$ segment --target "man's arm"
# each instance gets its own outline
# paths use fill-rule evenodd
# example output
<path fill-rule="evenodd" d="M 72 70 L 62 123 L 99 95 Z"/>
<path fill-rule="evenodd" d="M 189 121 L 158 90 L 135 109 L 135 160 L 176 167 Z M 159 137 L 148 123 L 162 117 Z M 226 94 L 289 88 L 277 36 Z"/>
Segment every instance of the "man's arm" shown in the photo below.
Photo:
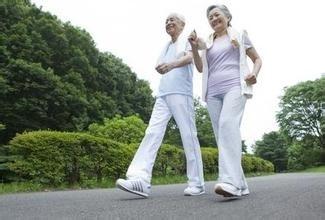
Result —
<path fill-rule="evenodd" d="M 170 71 L 175 68 L 181 67 L 185 65 L 190 64 L 192 61 L 193 55 L 191 51 L 187 51 L 184 56 L 181 57 L 176 60 L 169 63 L 165 63 L 159 64 L 156 68 L 157 72 L 161 73 L 159 74 L 164 74 Z"/>

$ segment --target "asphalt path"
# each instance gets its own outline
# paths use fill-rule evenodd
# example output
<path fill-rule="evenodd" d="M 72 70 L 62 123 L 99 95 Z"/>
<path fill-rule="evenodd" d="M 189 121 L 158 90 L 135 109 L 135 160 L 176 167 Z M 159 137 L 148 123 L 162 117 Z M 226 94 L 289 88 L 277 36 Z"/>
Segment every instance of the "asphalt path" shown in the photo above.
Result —
<path fill-rule="evenodd" d="M 27 193 L 0 195 L 0 220 L 23 219 L 117 219 L 213 219 L 245 219 L 249 220 L 256 219 L 287 219 L 302 220 L 325 219 L 325 173 L 290 173 L 248 178 L 248 184 L 251 192 L 249 196 L 238 199 L 226 199 L 221 196 L 216 195 L 213 191 L 214 182 L 206 182 L 206 194 L 194 197 L 183 196 L 183 191 L 187 184 L 180 184 L 153 186 L 151 195 L 147 200 L 138 196 L 116 189 L 105 189 Z"/>

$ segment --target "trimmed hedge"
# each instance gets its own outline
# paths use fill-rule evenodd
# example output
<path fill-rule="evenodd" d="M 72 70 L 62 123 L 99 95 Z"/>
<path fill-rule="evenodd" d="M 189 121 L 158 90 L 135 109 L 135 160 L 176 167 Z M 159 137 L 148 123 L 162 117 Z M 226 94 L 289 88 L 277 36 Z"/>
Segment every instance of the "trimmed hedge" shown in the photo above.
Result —
<path fill-rule="evenodd" d="M 157 176 L 174 175 L 184 175 L 186 172 L 186 160 L 184 150 L 178 147 L 172 145 L 164 144 L 160 147 L 153 170 L 153 175 Z M 274 165 L 270 162 L 260 158 L 248 154 L 242 155 L 242 165 L 244 172 L 274 172 Z M 216 148 L 208 147 L 202 147 L 201 150 L 203 164 L 204 174 L 214 174 L 218 173 L 218 151 Z M 133 144 L 129 145 L 133 155 L 136 153 L 139 144 Z M 130 161 L 131 163 L 133 156 Z"/>
<path fill-rule="evenodd" d="M 125 173 L 139 145 L 140 144 L 131 144 L 127 145 L 100 137 L 96 137 L 85 133 L 78 133 L 47 131 L 36 131 L 19 134 L 10 142 L 9 147 L 10 154 L 15 156 L 13 162 L 8 163 L 10 169 L 21 179 L 30 180 L 39 183 L 51 185 L 58 185 L 63 183 L 74 184 L 81 183 L 86 180 L 93 179 L 100 181 L 104 178 L 108 178 L 115 179 L 125 175 Z M 184 150 L 178 147 L 171 145 L 163 144 L 159 150 L 153 170 L 153 176 L 183 175 L 186 173 L 186 162 Z M 245 172 L 273 172 L 274 168 L 273 164 L 260 158 L 254 157 L 250 155 L 243 155 L 242 160 L 243 168 Z M 205 174 L 216 174 L 218 170 L 218 150 L 215 148 L 201 148 L 204 171 Z"/>
<path fill-rule="evenodd" d="M 215 148 L 207 148 L 203 147 L 205 148 L 201 148 L 201 150 L 203 165 L 204 173 L 207 174 L 216 174 L 218 171 L 218 150 Z"/>
<path fill-rule="evenodd" d="M 126 169 L 131 155 L 128 147 L 120 143 L 87 134 L 81 133 L 58 132 L 52 131 L 38 131 L 34 132 L 30 132 L 17 135 L 10 143 L 9 149 L 12 154 L 20 156 L 9 164 L 9 168 L 22 178 L 52 185 L 63 183 L 75 184 L 87 179 L 91 179 L 95 178 L 100 182 L 103 177 L 118 178 Z"/>
<path fill-rule="evenodd" d="M 251 155 L 244 155 L 242 158 L 242 165 L 244 172 L 274 172 L 274 166 L 271 162 L 258 157 L 255 157 Z"/>

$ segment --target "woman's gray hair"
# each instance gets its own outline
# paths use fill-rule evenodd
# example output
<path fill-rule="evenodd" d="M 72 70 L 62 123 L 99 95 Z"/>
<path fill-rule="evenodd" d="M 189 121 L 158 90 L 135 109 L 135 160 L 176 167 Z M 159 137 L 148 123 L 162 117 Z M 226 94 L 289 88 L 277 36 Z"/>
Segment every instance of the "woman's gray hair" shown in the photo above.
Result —
<path fill-rule="evenodd" d="M 182 15 L 178 13 L 171 13 L 166 17 L 174 17 L 178 19 L 179 20 L 184 23 L 185 26 L 185 17 Z"/>
<path fill-rule="evenodd" d="M 207 12 L 206 13 L 208 18 L 209 16 L 210 11 L 216 8 L 223 12 L 225 15 L 229 20 L 228 22 L 228 26 L 232 26 L 231 25 L 230 23 L 232 19 L 232 15 L 229 10 L 225 5 L 218 4 L 216 5 L 212 5 L 207 8 Z"/>

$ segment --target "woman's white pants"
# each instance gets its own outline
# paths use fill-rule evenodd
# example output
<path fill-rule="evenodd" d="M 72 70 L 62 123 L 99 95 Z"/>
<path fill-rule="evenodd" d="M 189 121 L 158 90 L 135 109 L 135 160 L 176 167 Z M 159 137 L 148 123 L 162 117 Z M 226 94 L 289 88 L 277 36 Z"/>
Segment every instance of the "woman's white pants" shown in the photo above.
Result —
<path fill-rule="evenodd" d="M 218 182 L 228 183 L 231 184 L 239 189 L 247 189 L 247 184 L 241 164 L 242 148 L 242 144 L 240 130 L 240 126 L 246 102 L 246 97 L 242 95 L 239 86 L 222 95 L 207 98 L 207 105 L 218 147 L 219 155 L 219 159 L 218 163 L 219 167 L 219 177 Z"/>

